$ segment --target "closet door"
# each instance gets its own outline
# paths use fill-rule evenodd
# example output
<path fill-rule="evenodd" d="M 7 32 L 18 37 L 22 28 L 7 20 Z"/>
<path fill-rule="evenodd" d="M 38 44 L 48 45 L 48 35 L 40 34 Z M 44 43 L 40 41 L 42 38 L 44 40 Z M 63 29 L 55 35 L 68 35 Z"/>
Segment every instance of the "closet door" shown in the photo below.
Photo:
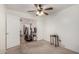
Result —
<path fill-rule="evenodd" d="M 20 45 L 20 20 L 18 19 L 21 19 L 17 16 L 13 14 L 7 14 L 7 48 L 15 47 L 16 46 Z"/>

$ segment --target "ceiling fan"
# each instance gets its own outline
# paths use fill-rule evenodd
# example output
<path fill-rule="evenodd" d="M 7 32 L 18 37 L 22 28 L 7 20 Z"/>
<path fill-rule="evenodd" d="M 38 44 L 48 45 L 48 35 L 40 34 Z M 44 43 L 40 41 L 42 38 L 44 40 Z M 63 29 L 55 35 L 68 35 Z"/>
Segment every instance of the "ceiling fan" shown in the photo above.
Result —
<path fill-rule="evenodd" d="M 45 8 L 44 9 L 42 4 L 34 4 L 34 5 L 36 8 L 36 10 L 32 10 L 27 12 L 35 12 L 36 11 L 36 16 L 46 15 L 50 15 L 45 11 L 48 10 L 53 10 L 53 7 Z"/>

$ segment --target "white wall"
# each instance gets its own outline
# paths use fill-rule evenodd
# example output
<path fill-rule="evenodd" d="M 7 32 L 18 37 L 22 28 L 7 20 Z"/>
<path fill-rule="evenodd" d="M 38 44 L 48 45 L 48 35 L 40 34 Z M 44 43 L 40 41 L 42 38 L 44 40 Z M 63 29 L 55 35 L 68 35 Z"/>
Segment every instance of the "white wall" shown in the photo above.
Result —
<path fill-rule="evenodd" d="M 46 29 L 45 32 L 46 30 L 45 34 L 44 39 L 49 41 L 50 39 L 50 34 L 52 34 L 57 33 L 60 37 L 60 38 L 62 41 L 62 45 L 66 48 L 70 49 L 74 51 L 79 52 L 79 5 L 76 5 L 69 8 L 65 9 L 64 10 L 59 12 L 59 13 L 53 15 L 46 18 L 44 19 L 46 20 L 45 23 L 46 27 L 44 28 Z"/>
<path fill-rule="evenodd" d="M 39 16 L 37 18 L 36 16 L 37 28 L 37 34 L 38 40 L 43 40 L 44 39 L 44 35 L 45 29 L 44 31 L 45 27 L 44 21 L 43 17 Z"/>
<path fill-rule="evenodd" d="M 5 53 L 5 9 L 4 5 L 1 5 L 0 3 L 0 53 Z"/>

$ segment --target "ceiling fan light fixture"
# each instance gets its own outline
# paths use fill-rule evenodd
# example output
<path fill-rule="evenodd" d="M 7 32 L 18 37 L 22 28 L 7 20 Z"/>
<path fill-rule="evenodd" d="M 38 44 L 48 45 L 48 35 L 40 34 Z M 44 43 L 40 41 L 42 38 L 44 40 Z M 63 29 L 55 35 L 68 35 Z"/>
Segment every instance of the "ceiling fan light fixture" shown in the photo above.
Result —
<path fill-rule="evenodd" d="M 43 5 L 42 4 L 34 4 L 35 7 L 36 7 L 35 10 L 32 10 L 27 12 L 36 12 L 36 16 L 49 15 L 48 12 L 47 12 L 48 10 L 53 10 L 53 7 L 45 8 L 42 7 Z M 47 11 L 46 10 L 47 10 Z"/>
<path fill-rule="evenodd" d="M 36 15 L 42 16 L 43 15 L 44 15 L 43 11 L 40 12 L 38 11 L 37 10 Z"/>

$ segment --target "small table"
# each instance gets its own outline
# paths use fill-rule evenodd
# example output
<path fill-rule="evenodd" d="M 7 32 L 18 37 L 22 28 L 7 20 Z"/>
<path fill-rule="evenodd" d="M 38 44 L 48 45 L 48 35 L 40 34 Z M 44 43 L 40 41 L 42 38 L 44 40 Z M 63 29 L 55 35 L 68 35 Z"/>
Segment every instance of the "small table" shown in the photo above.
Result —
<path fill-rule="evenodd" d="M 59 39 L 58 35 L 50 35 L 50 44 L 56 46 L 54 47 L 59 47 Z"/>

